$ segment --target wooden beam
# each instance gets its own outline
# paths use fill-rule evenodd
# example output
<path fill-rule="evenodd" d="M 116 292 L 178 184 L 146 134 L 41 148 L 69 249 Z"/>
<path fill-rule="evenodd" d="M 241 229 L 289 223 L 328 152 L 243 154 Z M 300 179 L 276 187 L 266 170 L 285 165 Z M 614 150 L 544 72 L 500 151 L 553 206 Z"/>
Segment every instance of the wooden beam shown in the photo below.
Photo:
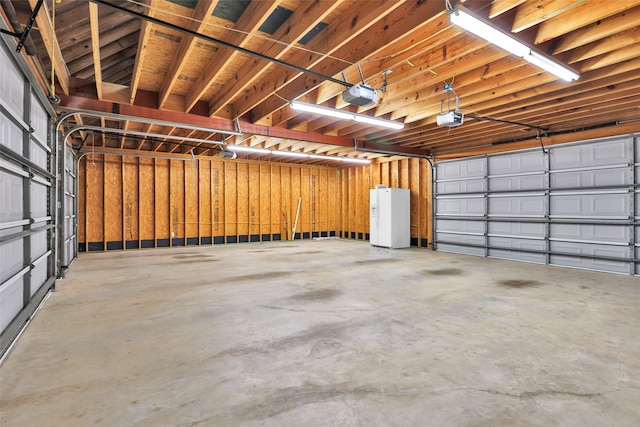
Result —
<path fill-rule="evenodd" d="M 547 146 L 573 142 L 584 140 L 634 133 L 640 131 L 640 121 L 634 121 L 614 126 L 576 132 L 548 137 L 544 138 L 544 145 Z M 533 138 L 528 140 L 524 141 L 480 147 L 476 148 L 471 147 L 454 152 L 444 154 L 436 155 L 436 161 L 440 161 L 458 158 L 488 154 L 530 148 L 535 148 L 540 147 L 540 142 Z"/>
<path fill-rule="evenodd" d="M 183 34 L 178 48 L 174 56 L 169 69 L 163 81 L 159 97 L 159 108 L 163 108 L 182 70 L 186 64 L 189 57 L 195 48 L 198 40 L 194 37 L 188 34 Z M 219 1 L 209 0 L 207 1 L 198 1 L 193 14 L 193 20 L 190 25 L 190 29 L 198 33 L 202 32 L 207 25 L 207 21 L 211 19 L 212 13 Z"/>
<path fill-rule="evenodd" d="M 151 23 L 145 20 L 141 25 L 140 33 L 137 50 L 136 59 L 133 72 L 130 89 L 130 103 L 133 104 L 136 96 L 142 73 L 143 64 L 148 54 L 147 44 L 150 36 L 152 25 Z M 160 0 L 150 0 L 148 16 L 154 16 L 158 7 Z"/>
<path fill-rule="evenodd" d="M 635 45 L 640 43 L 640 26 L 636 27 L 602 39 L 584 46 L 574 49 L 568 54 L 567 63 L 573 63 L 596 57 L 602 55 L 606 55 L 614 52 L 619 49 L 621 50 L 625 50 Z"/>
<path fill-rule="evenodd" d="M 336 75 L 346 68 L 344 60 L 358 62 L 363 58 L 381 50 L 381 46 L 385 46 L 412 29 L 421 27 L 442 12 L 441 6 L 431 2 L 416 3 L 410 2 L 398 2 L 391 5 L 385 3 L 363 11 L 360 3 L 356 2 L 343 16 L 336 25 L 327 27 L 333 35 L 328 46 L 326 40 L 322 40 L 326 54 L 319 57 L 310 57 L 305 51 L 295 53 L 290 59 L 293 63 L 302 64 L 306 67 L 320 66 L 326 75 Z M 279 95 L 287 99 L 293 99 L 314 89 L 322 83 L 319 77 L 288 71 L 280 73 L 274 73 L 274 77 L 253 90 L 242 101 L 234 106 L 237 115 L 241 115 L 252 109 L 252 122 L 260 122 L 285 105 L 286 101 L 273 95 L 273 91 L 278 91 Z M 376 39 L 376 43 L 369 42 Z M 333 54 L 332 58 L 326 57 Z"/>
<path fill-rule="evenodd" d="M 192 114 L 151 108 L 121 103 L 103 101 L 75 96 L 66 96 L 61 96 L 61 106 L 69 110 L 88 110 L 96 112 L 111 113 L 117 112 L 118 114 L 146 119 L 152 119 L 212 129 L 210 133 L 215 133 L 215 129 L 230 131 L 236 131 L 235 122 L 227 119 L 213 118 Z M 253 123 L 243 120 L 239 120 L 241 131 L 247 134 L 265 135 L 265 136 L 334 145 L 352 147 L 354 141 L 350 138 L 338 137 L 311 132 L 301 132 L 279 127 L 270 127 Z"/>
<path fill-rule="evenodd" d="M 102 91 L 102 74 L 100 48 L 99 35 L 100 34 L 98 16 L 98 5 L 93 2 L 89 2 L 89 12 L 91 32 L 91 41 L 93 61 L 94 75 L 98 100 L 103 100 Z"/>
<path fill-rule="evenodd" d="M 45 2 L 36 17 L 36 23 L 43 41 L 48 57 L 53 60 L 55 67 L 55 74 L 62 90 L 64 94 L 69 94 L 69 79 L 70 75 L 55 34 L 53 34 L 52 23 L 50 17 L 50 13 Z M 35 8 L 38 0 L 28 0 L 32 10 Z"/>
<path fill-rule="evenodd" d="M 295 46 L 295 43 L 336 9 L 342 0 L 330 0 L 332 1 L 315 2 L 295 9 L 292 15 L 273 35 L 273 40 L 264 45 L 265 55 L 273 58 L 280 59 Z M 236 74 L 237 79 L 224 85 L 210 102 L 210 115 L 215 116 L 225 107 L 229 99 L 233 99 L 239 94 L 253 81 L 261 76 L 275 64 L 266 60 L 258 59 L 254 61 L 247 61 Z"/>
<path fill-rule="evenodd" d="M 566 12 L 578 6 L 587 0 L 536 0 L 519 6 L 517 9 L 511 31 L 517 33 L 532 27 L 544 21 Z"/>
<path fill-rule="evenodd" d="M 310 50 L 321 51 L 323 55 L 311 55 L 305 51 L 297 51 L 288 58 L 289 62 L 294 63 L 309 69 L 316 67 L 328 57 L 332 55 L 371 27 L 378 28 L 385 25 L 390 31 L 397 26 L 390 27 L 383 18 L 399 8 L 405 12 L 408 8 L 398 1 L 390 4 L 376 2 L 370 7 L 363 10 L 360 4 L 356 2 L 337 20 L 331 23 L 323 30 L 331 38 L 313 38 L 306 47 Z M 301 95 L 318 86 L 322 81 L 316 76 L 306 75 L 294 70 L 282 69 L 282 72 L 272 73 L 273 77 L 253 88 L 242 100 L 234 105 L 235 115 L 241 116 L 265 101 L 272 97 L 273 93 L 279 91 L 294 81 L 298 83 L 295 88 L 282 95 L 289 100 Z M 331 67 L 322 66 L 322 71 L 327 75 L 337 74 L 349 66 L 344 60 L 349 61 L 358 60 L 363 56 L 358 52 L 350 51 L 348 56 L 340 56 L 343 60 L 330 59 Z M 274 96 L 272 102 L 263 106 L 252 112 L 254 122 L 259 122 L 287 103 L 280 98 Z M 305 86 L 301 91 L 298 86 Z M 367 48 L 372 49 L 370 43 Z M 409 19 L 405 13 L 404 18 Z M 410 27 L 406 26 L 405 31 Z"/>
<path fill-rule="evenodd" d="M 279 4 L 282 0 L 264 0 L 257 2 L 252 2 L 242 15 L 238 21 L 235 27 L 242 32 L 233 32 L 229 37 L 227 41 L 232 44 L 241 47 L 245 47 L 250 39 L 250 34 L 255 32 L 264 21 Z M 187 93 L 186 100 L 186 111 L 190 111 L 196 103 L 203 95 L 224 70 L 231 60 L 238 55 L 238 51 L 228 48 L 222 48 L 215 54 L 205 68 L 204 75 L 200 77 Z"/>
<path fill-rule="evenodd" d="M 571 19 L 564 15 L 560 15 L 542 22 L 539 26 L 535 40 L 535 44 L 539 44 L 579 29 L 585 26 L 639 5 L 640 5 L 640 0 L 618 0 L 614 1 L 606 0 L 590 0 L 571 10 Z"/>
<path fill-rule="evenodd" d="M 491 5 L 490 13 L 489 14 L 489 18 L 493 18 L 507 12 L 512 9 L 517 7 L 525 2 L 527 0 L 494 0 Z"/>
<path fill-rule="evenodd" d="M 576 30 L 559 40 L 553 52 L 554 55 L 560 53 L 570 50 L 619 33 L 637 27 L 640 20 L 640 7 L 635 8 L 622 12 L 608 18 L 602 19 L 583 28 Z"/>

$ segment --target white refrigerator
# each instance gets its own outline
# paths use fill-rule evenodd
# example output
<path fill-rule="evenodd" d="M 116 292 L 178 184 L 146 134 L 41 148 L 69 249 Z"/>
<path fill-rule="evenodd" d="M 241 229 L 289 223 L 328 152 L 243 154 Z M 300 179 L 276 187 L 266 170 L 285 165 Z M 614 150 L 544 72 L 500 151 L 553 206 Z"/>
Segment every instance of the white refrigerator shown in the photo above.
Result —
<path fill-rule="evenodd" d="M 410 190 L 395 188 L 378 187 L 370 190 L 370 245 L 392 248 L 405 248 L 410 246 Z"/>

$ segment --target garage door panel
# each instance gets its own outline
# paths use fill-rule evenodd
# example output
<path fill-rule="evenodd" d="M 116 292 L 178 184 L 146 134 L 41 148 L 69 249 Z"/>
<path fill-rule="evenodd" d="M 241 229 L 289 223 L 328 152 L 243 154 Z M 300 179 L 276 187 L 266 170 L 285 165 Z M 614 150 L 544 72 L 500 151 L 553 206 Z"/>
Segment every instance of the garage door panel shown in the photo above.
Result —
<path fill-rule="evenodd" d="M 494 222 L 489 222 L 488 229 L 488 233 L 491 235 L 514 236 L 529 237 L 536 237 L 543 238 L 545 235 L 545 229 L 546 225 L 542 223 L 506 222 Z"/>
<path fill-rule="evenodd" d="M 33 297 L 36 292 L 44 285 L 47 280 L 47 264 L 46 260 L 39 263 L 31 270 L 30 291 L 30 296 Z"/>
<path fill-rule="evenodd" d="M 595 243 L 602 243 L 625 244 L 629 243 L 630 231 L 629 226 L 621 225 L 585 224 L 550 224 L 550 238 L 590 242 Z"/>
<path fill-rule="evenodd" d="M 21 111 L 24 103 L 24 87 L 23 78 L 17 67 L 13 63 L 5 51 L 0 46 L 0 63 L 4 64 L 0 76 L 0 98 L 7 104 L 9 108 L 15 112 Z"/>
<path fill-rule="evenodd" d="M 453 179 L 465 177 L 469 178 L 476 177 L 483 177 L 487 175 L 486 164 L 486 160 L 483 158 L 478 158 L 474 159 L 469 159 L 448 163 L 441 163 L 437 164 L 437 176 L 439 180 Z"/>
<path fill-rule="evenodd" d="M 445 215 L 454 215 L 477 216 L 484 216 L 485 204 L 484 198 L 439 198 L 436 200 L 437 210 L 438 214 Z"/>
<path fill-rule="evenodd" d="M 633 177 L 630 173 L 629 168 L 621 168 L 575 171 L 556 173 L 551 174 L 551 182 L 552 188 L 560 189 L 565 188 L 594 187 L 615 186 L 628 185 L 633 183 Z"/>
<path fill-rule="evenodd" d="M 489 169 L 491 175 L 503 175 L 517 173 L 537 172 L 546 170 L 546 156 L 540 151 L 530 151 L 528 152 L 522 152 L 515 154 L 501 154 L 490 156 L 488 157 Z"/>
<path fill-rule="evenodd" d="M 2 260 L 2 268 L 0 271 L 0 285 L 24 268 L 23 253 L 24 244 L 22 239 L 8 241 L 0 244 L 0 260 Z"/>
<path fill-rule="evenodd" d="M 9 282 L 5 283 L 0 287 L 0 330 L 4 331 L 5 329 L 14 318 L 22 309 L 24 305 L 23 291 L 24 283 L 24 276 L 21 276 Z"/>
<path fill-rule="evenodd" d="M 461 254 L 470 255 L 480 256 L 484 256 L 485 252 L 483 248 L 477 248 L 468 246 L 464 246 L 454 245 L 443 243 L 438 243 L 437 249 L 441 251 Z"/>
<path fill-rule="evenodd" d="M 629 267 L 627 262 L 585 258 L 583 257 L 573 256 L 551 255 L 550 260 L 550 264 L 559 266 L 579 268 L 607 272 L 623 274 L 629 274 Z"/>
<path fill-rule="evenodd" d="M 8 46 L 6 37 L 0 37 L 0 98 L 2 105 L 0 109 L 0 145 L 5 155 L 0 156 L 0 262 L 0 356 L 2 356 L 47 293 L 43 285 L 52 286 L 56 275 L 56 256 L 54 245 L 57 222 L 55 212 L 57 201 L 54 196 L 55 182 L 46 177 L 56 173 L 53 145 L 51 141 L 51 115 L 55 114 L 39 85 L 36 77 L 30 74 L 30 68 L 23 55 L 15 52 L 15 47 Z"/>
<path fill-rule="evenodd" d="M 22 129 L 7 117 L 0 113 L 0 141 L 2 141 L 2 145 L 7 147 L 13 151 L 17 153 L 21 153 L 22 147 Z"/>
<path fill-rule="evenodd" d="M 456 243 L 472 245 L 477 246 L 485 246 L 485 237 L 483 236 L 457 233 L 437 232 L 437 239 L 447 243 Z"/>
<path fill-rule="evenodd" d="M 593 217 L 600 218 L 604 217 L 617 218 L 627 218 L 629 215 L 629 198 L 628 194 L 583 194 L 551 195 L 550 204 L 551 202 L 550 211 L 551 215 L 555 216 L 572 217 L 576 218 L 585 217 Z"/>
<path fill-rule="evenodd" d="M 546 196 L 543 194 L 530 195 L 503 197 L 489 197 L 489 215 L 500 216 L 516 216 L 539 217 L 544 217 L 546 213 Z"/>
<path fill-rule="evenodd" d="M 527 239 L 504 237 L 496 237 L 490 236 L 488 239 L 489 246 L 493 248 L 518 250 L 537 251 L 546 251 L 546 242 L 543 240 Z"/>
<path fill-rule="evenodd" d="M 38 183 L 32 181 L 30 190 L 31 202 L 31 218 L 37 218 L 46 217 L 48 213 L 48 202 L 47 198 L 48 186 Z"/>
<path fill-rule="evenodd" d="M 515 176 L 503 177 L 491 177 L 489 180 L 489 190 L 493 192 L 521 191 L 526 190 L 539 190 L 547 188 L 547 179 L 545 174 L 536 174 L 534 175 Z"/>
<path fill-rule="evenodd" d="M 47 229 L 42 229 L 32 235 L 30 244 L 31 246 L 31 259 L 32 261 L 38 258 L 47 252 L 48 248 L 47 233 Z"/>
<path fill-rule="evenodd" d="M 546 258 L 545 254 L 541 254 L 524 252 L 517 252 L 512 250 L 508 250 L 496 249 L 492 248 L 488 252 L 489 257 L 520 261 L 543 264 L 546 262 Z"/>
<path fill-rule="evenodd" d="M 634 217 L 640 220 L 640 188 L 635 188 L 640 179 L 640 138 L 629 135 L 550 147 L 546 156 L 541 150 L 528 150 L 504 154 L 494 154 L 477 158 L 478 162 L 486 161 L 488 165 L 486 204 L 487 216 L 478 215 L 480 204 L 475 212 L 478 220 L 486 224 L 486 248 L 471 248 L 465 251 L 459 247 L 442 246 L 436 241 L 436 249 L 532 262 L 545 262 L 556 265 L 627 274 L 633 274 L 639 267 L 633 257 L 639 257 L 640 243 L 640 226 L 633 225 Z M 440 192 L 436 187 L 436 200 L 449 199 L 445 204 L 436 204 L 436 218 L 442 218 L 442 206 L 462 217 L 468 205 L 453 194 Z M 449 181 L 464 180 L 464 167 L 456 168 L 454 160 L 448 162 Z M 449 235 L 470 233 L 464 225 L 452 222 L 445 225 Z M 468 236 L 458 238 L 458 243 L 464 244 L 468 238 L 473 244 L 482 237 L 479 232 L 476 241 Z M 628 167 L 635 161 L 637 166 Z M 463 159 L 468 162 L 474 159 Z"/>
<path fill-rule="evenodd" d="M 23 178 L 0 168 L 0 223 L 6 223 L 25 219 L 23 212 Z"/>
<path fill-rule="evenodd" d="M 618 246 L 599 244 L 590 244 L 570 242 L 560 241 L 550 241 L 550 250 L 554 252 L 572 254 L 588 257 L 590 256 L 622 258 L 630 258 L 631 250 L 629 246 Z"/>
<path fill-rule="evenodd" d="M 30 160 L 37 165 L 43 169 L 47 171 L 48 161 L 48 152 L 45 150 L 37 143 L 32 140 L 29 148 L 30 152 Z"/>
<path fill-rule="evenodd" d="M 440 193 L 464 193 L 483 192 L 487 190 L 486 185 L 486 180 L 481 180 L 476 179 L 474 180 L 461 180 L 438 182 L 437 185 L 437 191 Z"/>
<path fill-rule="evenodd" d="M 613 165 L 618 165 L 628 163 L 628 157 L 631 147 L 631 140 L 627 137 L 614 140 L 610 140 L 593 143 L 572 145 L 564 147 L 555 147 L 551 149 L 552 157 L 551 155 L 550 164 L 552 170 L 573 169 L 579 169 L 587 167 L 591 167 Z"/>
<path fill-rule="evenodd" d="M 30 119 L 31 123 L 30 124 L 33 132 L 42 143 L 45 144 L 47 143 L 49 117 L 46 111 L 37 99 L 36 95 L 32 91 L 31 96 Z"/>
<path fill-rule="evenodd" d="M 459 232 L 466 233 L 485 234 L 485 221 L 471 221 L 459 220 L 437 219 L 436 222 L 436 231 L 441 232 Z"/>

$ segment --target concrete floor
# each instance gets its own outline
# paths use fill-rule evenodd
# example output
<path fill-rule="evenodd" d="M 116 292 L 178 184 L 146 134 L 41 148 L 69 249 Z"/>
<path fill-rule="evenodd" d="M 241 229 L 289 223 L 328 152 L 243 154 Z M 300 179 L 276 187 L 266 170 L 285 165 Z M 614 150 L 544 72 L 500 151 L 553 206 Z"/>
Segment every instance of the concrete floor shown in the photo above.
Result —
<path fill-rule="evenodd" d="M 390 250 L 370 247 L 366 242 L 329 240 L 81 254 L 0 368 L 1 426 L 520 426 L 640 426 L 640 282 L 638 278 L 448 254 L 422 249 Z"/>

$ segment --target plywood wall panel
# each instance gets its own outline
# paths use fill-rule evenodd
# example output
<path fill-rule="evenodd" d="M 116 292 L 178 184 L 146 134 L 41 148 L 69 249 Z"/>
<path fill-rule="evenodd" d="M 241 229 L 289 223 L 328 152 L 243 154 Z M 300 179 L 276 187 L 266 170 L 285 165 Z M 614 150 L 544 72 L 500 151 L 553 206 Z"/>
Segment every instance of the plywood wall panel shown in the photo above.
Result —
<path fill-rule="evenodd" d="M 253 238 L 257 238 L 259 241 L 260 229 L 260 187 L 261 189 L 260 180 L 260 165 L 255 163 L 250 163 L 248 166 L 248 172 L 249 176 L 248 183 L 248 226 L 249 242 Z"/>
<path fill-rule="evenodd" d="M 238 219 L 238 212 L 237 208 L 238 198 L 238 185 L 239 187 L 237 168 L 239 163 L 224 163 L 223 184 L 224 182 L 224 220 L 223 235 L 237 238 L 238 234 L 238 229 L 237 225 Z"/>
<path fill-rule="evenodd" d="M 122 170 L 121 157 L 108 155 L 104 155 L 104 160 L 104 205 L 109 208 L 104 210 L 104 242 L 122 242 L 123 233 L 122 232 L 122 207 L 123 203 L 122 196 Z"/>
<path fill-rule="evenodd" d="M 109 157 L 104 164 L 100 155 L 97 161 L 95 167 L 85 160 L 81 165 L 79 180 L 81 184 L 79 229 L 81 240 L 100 251 L 107 242 L 110 249 L 178 245 L 208 244 L 285 239 L 291 238 L 299 201 L 302 197 L 296 233 L 302 238 L 335 235 L 366 240 L 369 230 L 369 189 L 380 183 L 391 186 L 394 179 L 412 191 L 412 238 L 419 243 L 429 236 L 431 219 L 427 217 L 430 207 L 430 194 L 426 191 L 430 178 L 426 161 L 414 159 L 348 168 L 323 167 L 292 164 L 275 164 L 257 161 L 199 158 L 195 161 Z"/>
<path fill-rule="evenodd" d="M 136 246 L 139 239 L 139 206 L 138 165 L 138 158 L 122 158 L 123 175 L 124 179 L 124 184 L 122 188 L 123 192 L 123 218 L 124 225 L 123 227 L 124 239 L 123 248 L 127 247 L 126 241 L 132 242 L 136 240 Z"/>
<path fill-rule="evenodd" d="M 248 236 L 249 232 L 249 212 L 250 208 L 249 187 L 249 165 L 245 163 L 236 163 L 237 167 L 237 189 L 236 198 L 237 220 L 237 234 L 240 236 Z"/>
<path fill-rule="evenodd" d="M 198 161 L 182 161 L 184 168 L 184 193 L 185 229 L 185 237 L 188 239 L 198 239 L 194 241 L 199 242 L 200 233 L 199 226 L 199 213 L 200 207 L 198 177 Z"/>
<path fill-rule="evenodd" d="M 409 159 L 409 180 L 407 188 L 410 188 L 410 211 L 411 225 L 410 234 L 412 238 L 419 239 L 421 238 L 420 228 L 421 214 L 420 182 L 420 159 L 414 158 Z"/>
<path fill-rule="evenodd" d="M 225 183 L 225 179 L 226 163 L 211 161 L 211 196 L 212 200 L 211 204 L 212 214 L 212 219 L 213 237 L 225 237 L 225 192 L 226 188 Z"/>
<path fill-rule="evenodd" d="M 207 237 L 211 239 L 213 235 L 212 230 L 212 214 L 211 210 L 212 206 L 211 199 L 212 201 L 211 172 L 211 162 L 209 161 L 198 159 L 198 189 L 199 207 L 198 212 L 199 238 Z M 213 241 L 206 240 L 210 243 Z"/>
<path fill-rule="evenodd" d="M 154 203 L 155 215 L 155 229 L 154 233 L 157 241 L 161 239 L 166 240 L 168 245 L 171 231 L 170 222 L 169 195 L 169 161 L 162 159 L 154 159 L 154 177 L 155 199 Z"/>
<path fill-rule="evenodd" d="M 290 166 L 280 166 L 281 174 L 280 172 L 281 186 L 281 210 L 280 214 L 281 228 L 281 238 L 284 240 L 290 240 L 292 228 L 293 226 L 291 214 L 292 184 L 292 172 Z"/>
<path fill-rule="evenodd" d="M 340 185 L 340 170 L 328 170 L 328 205 L 329 221 L 328 230 L 333 231 L 335 230 L 338 235 L 340 230 L 342 229 L 340 220 L 341 216 L 342 196 L 342 189 Z"/>
<path fill-rule="evenodd" d="M 382 185 L 385 185 L 389 187 L 392 187 L 390 177 L 390 171 L 389 173 L 391 161 L 387 163 L 382 163 L 380 166 L 380 181 Z"/>
<path fill-rule="evenodd" d="M 77 169 L 77 181 L 78 185 L 77 206 L 78 218 L 83 218 L 86 220 L 86 191 L 81 191 L 87 188 L 86 177 L 87 177 L 86 168 L 86 163 L 82 162 Z M 77 232 L 78 242 L 83 244 L 86 249 L 87 238 L 86 240 L 86 221 L 83 220 L 79 220 L 77 224 Z"/>
<path fill-rule="evenodd" d="M 289 222 L 289 229 L 291 234 L 293 231 L 293 227 L 297 226 L 295 233 L 300 233 L 301 226 L 300 223 L 300 217 L 305 209 L 301 192 L 301 169 L 296 166 L 290 168 L 291 180 L 291 196 L 289 206 L 289 211 L 288 215 L 290 219 Z M 298 224 L 295 223 L 297 214 L 298 216 Z M 300 212 L 298 212 L 298 205 L 300 205 Z"/>
<path fill-rule="evenodd" d="M 310 169 L 304 168 L 300 168 L 301 180 L 300 195 L 306 195 L 306 197 L 302 197 L 300 212 L 300 218 L 299 218 L 297 231 L 301 233 L 311 233 L 312 229 L 311 225 L 311 221 L 314 195 L 311 188 L 311 173 Z"/>
<path fill-rule="evenodd" d="M 270 186 L 271 190 L 270 207 L 270 233 L 274 235 L 280 234 L 279 238 L 283 239 L 282 230 L 283 227 L 282 222 L 282 202 L 281 179 L 281 170 L 280 166 L 272 165 L 268 165 L 270 173 Z"/>
<path fill-rule="evenodd" d="M 139 202 L 138 210 L 139 218 L 139 240 L 155 240 L 154 230 L 155 214 L 154 208 L 155 194 L 155 181 L 154 177 L 155 173 L 154 168 L 153 159 L 143 158 L 138 158 L 138 176 L 139 184 L 138 188 Z"/>
<path fill-rule="evenodd" d="M 186 237 L 185 232 L 185 178 L 184 161 L 176 161 L 172 160 L 170 163 L 170 198 L 171 232 L 173 233 L 170 238 L 183 239 Z"/>
<path fill-rule="evenodd" d="M 259 214 L 258 219 L 259 225 L 257 231 L 260 237 L 260 241 L 263 241 L 262 235 L 271 235 L 271 202 L 273 198 L 272 190 L 271 173 L 270 165 L 260 164 L 258 165 L 259 181 L 259 191 L 255 192 L 259 194 L 257 194 L 259 206 Z"/>

